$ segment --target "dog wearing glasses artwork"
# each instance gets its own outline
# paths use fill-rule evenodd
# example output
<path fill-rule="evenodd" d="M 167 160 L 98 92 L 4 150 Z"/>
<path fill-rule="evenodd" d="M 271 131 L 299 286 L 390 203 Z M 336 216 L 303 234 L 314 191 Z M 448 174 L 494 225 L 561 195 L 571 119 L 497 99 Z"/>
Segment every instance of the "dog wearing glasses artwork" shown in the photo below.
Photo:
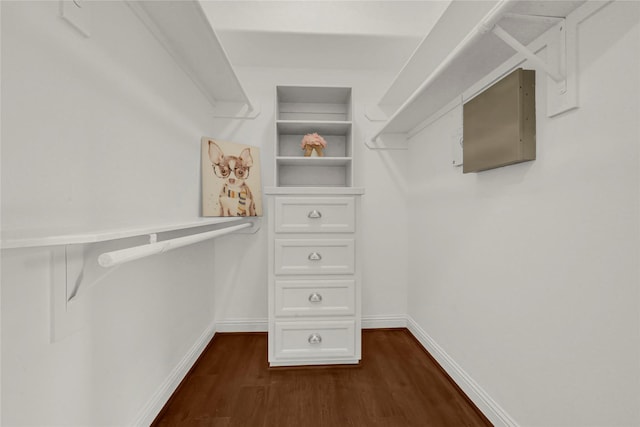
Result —
<path fill-rule="evenodd" d="M 260 162 L 258 148 L 235 143 L 219 141 L 206 137 L 202 139 L 203 161 L 203 216 L 262 216 L 260 176 L 259 166 Z"/>

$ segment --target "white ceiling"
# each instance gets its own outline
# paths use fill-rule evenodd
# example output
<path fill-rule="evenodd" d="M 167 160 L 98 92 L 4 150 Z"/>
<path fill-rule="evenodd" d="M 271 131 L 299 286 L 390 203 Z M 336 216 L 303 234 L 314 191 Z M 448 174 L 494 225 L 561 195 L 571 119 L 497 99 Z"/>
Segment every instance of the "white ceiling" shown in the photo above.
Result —
<path fill-rule="evenodd" d="M 201 0 L 202 6 L 234 66 L 250 66 L 300 68 L 373 69 L 398 71 L 444 11 L 450 1 L 382 1 L 374 0 L 346 1 L 316 1 L 306 0 L 276 1 L 262 0 L 247 1 L 237 0 L 233 1 Z"/>

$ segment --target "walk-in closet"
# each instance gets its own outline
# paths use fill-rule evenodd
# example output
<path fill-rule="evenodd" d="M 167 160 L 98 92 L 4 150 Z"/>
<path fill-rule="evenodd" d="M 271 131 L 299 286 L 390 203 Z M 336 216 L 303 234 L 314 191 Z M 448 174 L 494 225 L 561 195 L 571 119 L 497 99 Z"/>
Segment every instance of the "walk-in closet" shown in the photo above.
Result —
<path fill-rule="evenodd" d="M 385 426 L 640 427 L 640 0 L 426 0 L 422 1 L 2 0 L 0 4 L 1 151 L 0 424 L 4 426 Z"/>

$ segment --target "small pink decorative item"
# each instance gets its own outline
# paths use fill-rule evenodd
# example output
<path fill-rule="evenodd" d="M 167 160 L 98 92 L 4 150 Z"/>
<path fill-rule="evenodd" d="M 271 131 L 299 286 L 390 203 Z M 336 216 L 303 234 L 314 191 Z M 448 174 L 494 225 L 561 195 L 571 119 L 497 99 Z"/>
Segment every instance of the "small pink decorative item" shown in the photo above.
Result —
<path fill-rule="evenodd" d="M 323 157 L 323 150 L 327 144 L 324 138 L 316 133 L 311 134 L 307 134 L 302 138 L 301 147 L 305 152 L 303 156 L 307 157 L 311 156 L 314 149 L 318 157 Z"/>

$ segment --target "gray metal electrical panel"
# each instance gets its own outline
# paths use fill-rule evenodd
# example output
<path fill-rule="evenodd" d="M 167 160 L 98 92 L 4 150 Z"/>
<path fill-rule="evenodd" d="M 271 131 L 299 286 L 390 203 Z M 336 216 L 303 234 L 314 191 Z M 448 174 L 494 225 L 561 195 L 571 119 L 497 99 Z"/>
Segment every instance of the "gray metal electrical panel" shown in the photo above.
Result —
<path fill-rule="evenodd" d="M 535 71 L 519 69 L 514 71 L 463 105 L 463 173 L 476 172 L 532 160 L 536 158 L 536 122 L 535 99 Z"/>

